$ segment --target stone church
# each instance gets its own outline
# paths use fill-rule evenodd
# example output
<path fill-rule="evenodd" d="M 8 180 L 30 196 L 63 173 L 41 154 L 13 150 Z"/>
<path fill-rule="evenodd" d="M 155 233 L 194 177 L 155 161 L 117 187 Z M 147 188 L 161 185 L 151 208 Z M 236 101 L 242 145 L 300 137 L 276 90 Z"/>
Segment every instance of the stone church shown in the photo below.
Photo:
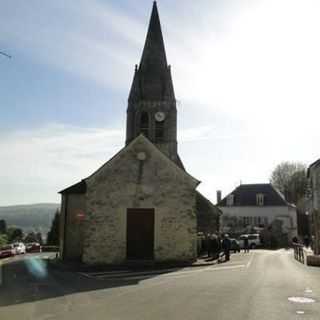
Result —
<path fill-rule="evenodd" d="M 183 262 L 194 261 L 197 256 L 197 235 L 199 231 L 214 232 L 218 229 L 219 210 L 196 190 L 200 182 L 187 173 L 178 154 L 177 145 L 177 113 L 176 102 L 170 67 L 167 62 L 166 54 L 156 2 L 154 2 L 145 44 L 140 63 L 135 69 L 133 81 L 128 100 L 126 135 L 125 147 L 95 172 L 80 182 L 60 192 L 62 196 L 61 210 L 60 251 L 62 258 L 66 260 L 79 260 L 87 264 L 123 264 L 129 261 L 148 261 L 161 262 L 170 261 Z"/>

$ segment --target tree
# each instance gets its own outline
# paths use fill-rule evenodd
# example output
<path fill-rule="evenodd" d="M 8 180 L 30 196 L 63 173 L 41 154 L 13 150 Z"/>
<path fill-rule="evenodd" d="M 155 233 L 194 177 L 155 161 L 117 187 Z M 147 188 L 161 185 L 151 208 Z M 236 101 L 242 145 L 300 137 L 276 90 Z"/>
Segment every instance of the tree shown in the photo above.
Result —
<path fill-rule="evenodd" d="M 24 241 L 25 243 L 38 242 L 38 238 L 35 232 L 29 232 L 25 238 Z"/>
<path fill-rule="evenodd" d="M 11 227 L 13 228 L 8 228 L 7 233 L 9 243 L 13 242 L 20 241 L 23 239 L 23 231 L 19 228 Z"/>
<path fill-rule="evenodd" d="M 300 163 L 288 162 L 282 162 L 274 169 L 271 175 L 270 182 L 285 196 L 286 200 L 290 203 L 297 204 L 304 197 L 307 190 L 307 177 L 306 172 L 307 168 L 305 164 Z"/>
<path fill-rule="evenodd" d="M 36 234 L 37 242 L 41 245 L 43 245 L 43 241 L 41 232 L 37 232 Z"/>
<path fill-rule="evenodd" d="M 50 231 L 48 232 L 47 239 L 47 245 L 59 245 L 59 237 L 60 231 L 59 233 L 60 225 L 60 214 L 59 210 L 57 210 L 53 219 Z"/>
<path fill-rule="evenodd" d="M 7 228 L 6 221 L 2 219 L 1 221 L 0 219 L 0 234 L 6 234 L 7 232 Z"/>
<path fill-rule="evenodd" d="M 8 239 L 7 235 L 3 234 L 0 234 L 0 247 L 7 244 L 8 243 Z"/>

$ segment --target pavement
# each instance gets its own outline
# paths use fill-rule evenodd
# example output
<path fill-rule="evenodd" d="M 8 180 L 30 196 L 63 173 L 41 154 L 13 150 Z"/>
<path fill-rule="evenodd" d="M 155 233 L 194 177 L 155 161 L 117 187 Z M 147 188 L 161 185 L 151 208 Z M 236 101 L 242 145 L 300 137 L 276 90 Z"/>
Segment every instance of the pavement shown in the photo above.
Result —
<path fill-rule="evenodd" d="M 320 268 L 306 266 L 294 260 L 292 250 L 280 250 L 274 251 L 256 250 L 246 254 L 232 254 L 230 262 L 195 268 L 171 268 L 159 270 L 112 270 L 96 272 L 79 272 L 63 271 L 51 267 L 47 260 L 54 257 L 43 254 L 22 256 L 1 261 L 2 284 L 0 286 L 0 320 L 9 320 L 82 319 L 122 319 L 155 319 L 187 319 L 249 320 L 296 319 L 320 319 Z"/>

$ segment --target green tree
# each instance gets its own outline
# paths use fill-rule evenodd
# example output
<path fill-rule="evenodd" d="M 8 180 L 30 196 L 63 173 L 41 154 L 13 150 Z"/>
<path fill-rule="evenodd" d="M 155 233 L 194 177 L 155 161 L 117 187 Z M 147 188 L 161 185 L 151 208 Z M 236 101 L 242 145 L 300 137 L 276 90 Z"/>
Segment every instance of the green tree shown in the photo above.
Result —
<path fill-rule="evenodd" d="M 1 219 L 0 222 L 0 234 L 6 234 L 7 232 L 7 228 L 6 221 L 3 219 Z"/>
<path fill-rule="evenodd" d="M 37 242 L 42 245 L 43 245 L 43 241 L 41 232 L 37 232 L 36 234 Z"/>
<path fill-rule="evenodd" d="M 308 182 L 306 173 L 307 169 L 306 165 L 301 163 L 289 162 L 282 162 L 274 169 L 272 173 L 270 178 L 270 182 L 283 194 L 288 202 L 292 203 L 297 205 L 300 200 L 304 198 L 307 190 L 307 186 Z"/>
<path fill-rule="evenodd" d="M 36 233 L 34 232 L 29 232 L 26 236 L 24 240 L 25 243 L 36 242 L 38 242 L 38 238 Z"/>
<path fill-rule="evenodd" d="M 9 243 L 13 242 L 20 241 L 23 239 L 23 233 L 22 229 L 13 227 L 9 228 L 8 227 L 7 234 Z"/>
<path fill-rule="evenodd" d="M 7 244 L 8 243 L 8 239 L 7 235 L 3 234 L 0 234 L 0 247 Z"/>
<path fill-rule="evenodd" d="M 58 246 L 59 244 L 59 236 L 60 214 L 59 210 L 57 210 L 53 219 L 50 231 L 48 232 L 47 239 L 47 245 L 54 245 Z"/>

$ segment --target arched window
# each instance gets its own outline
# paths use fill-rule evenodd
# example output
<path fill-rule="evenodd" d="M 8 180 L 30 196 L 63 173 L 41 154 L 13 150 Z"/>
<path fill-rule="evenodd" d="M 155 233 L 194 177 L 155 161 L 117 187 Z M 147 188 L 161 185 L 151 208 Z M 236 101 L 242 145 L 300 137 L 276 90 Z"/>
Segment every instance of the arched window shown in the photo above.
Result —
<path fill-rule="evenodd" d="M 141 133 L 147 137 L 149 137 L 149 116 L 147 112 L 143 112 L 141 113 L 140 122 L 140 133 Z"/>
<path fill-rule="evenodd" d="M 159 122 L 157 121 L 156 120 L 155 131 L 155 136 L 156 142 L 160 142 L 164 140 L 164 121 Z"/>

